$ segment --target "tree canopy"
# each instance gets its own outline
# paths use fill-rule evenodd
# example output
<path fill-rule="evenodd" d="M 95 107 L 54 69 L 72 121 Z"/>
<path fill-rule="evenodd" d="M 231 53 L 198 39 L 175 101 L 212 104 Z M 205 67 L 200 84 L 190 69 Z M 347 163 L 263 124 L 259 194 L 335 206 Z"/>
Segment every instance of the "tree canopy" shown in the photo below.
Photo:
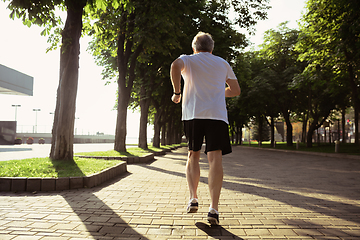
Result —
<path fill-rule="evenodd" d="M 80 1 L 60 0 L 27 0 L 21 1 L 9 0 L 10 18 L 19 18 L 28 26 L 35 24 L 44 27 L 43 35 L 49 35 L 54 47 L 61 40 L 61 54 L 59 84 L 53 130 L 51 157 L 55 159 L 73 159 L 72 147 L 78 72 L 79 48 L 79 37 L 86 33 L 94 38 L 87 49 L 94 55 L 96 63 L 103 67 L 103 79 L 110 81 L 116 79 L 118 90 L 118 98 L 116 104 L 118 112 L 115 144 L 114 149 L 120 151 L 126 150 L 126 118 L 129 105 L 141 107 L 141 130 L 139 147 L 147 148 L 146 127 L 148 122 L 154 123 L 154 145 L 159 146 L 161 133 L 164 142 L 170 143 L 180 140 L 182 134 L 180 120 L 181 108 L 170 101 L 172 90 L 169 78 L 170 63 L 181 54 L 192 54 L 191 41 L 198 31 L 210 32 L 215 40 L 214 54 L 222 57 L 231 63 L 239 81 L 242 91 L 241 97 L 226 100 L 229 114 L 230 131 L 237 140 L 241 139 L 241 128 L 251 122 L 258 121 L 258 129 L 261 135 L 263 119 L 268 123 L 273 132 L 275 118 L 284 120 L 287 127 L 287 144 L 292 145 L 292 121 L 299 120 L 303 122 L 303 132 L 307 130 L 307 143 L 310 148 L 314 131 L 330 118 L 332 111 L 342 111 L 351 104 L 355 110 L 355 121 L 357 126 L 360 103 L 359 93 L 360 47 L 360 18 L 356 11 L 360 6 L 358 0 L 308 0 L 299 29 L 289 29 L 284 22 L 276 29 L 269 29 L 264 36 L 264 42 L 258 51 L 242 52 L 247 43 L 245 36 L 235 30 L 235 26 L 245 28 L 250 32 L 254 31 L 255 22 L 266 18 L 266 12 L 269 7 L 268 0 L 219 0 L 203 1 L 187 0 L 181 1 L 151 0 L 147 1 L 133 0 L 120 1 L 100 0 L 84 0 Z M 64 27 L 56 13 L 57 8 L 67 11 L 67 17 Z M 234 19 L 229 18 L 230 8 L 234 14 Z"/>

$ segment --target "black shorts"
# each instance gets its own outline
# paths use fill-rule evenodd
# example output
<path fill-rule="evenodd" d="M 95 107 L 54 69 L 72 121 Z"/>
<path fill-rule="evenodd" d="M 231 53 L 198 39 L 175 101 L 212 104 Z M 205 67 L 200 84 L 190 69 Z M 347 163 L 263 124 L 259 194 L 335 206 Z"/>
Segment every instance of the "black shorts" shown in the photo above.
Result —
<path fill-rule="evenodd" d="M 204 137 L 205 137 L 205 145 L 206 143 L 205 153 L 212 151 L 218 150 L 222 150 L 222 155 L 224 155 L 232 152 L 232 150 L 230 142 L 228 124 L 222 120 L 202 119 L 192 119 L 183 121 L 185 135 L 187 139 L 188 143 L 189 150 L 196 151 L 200 151 L 202 146 Z"/>

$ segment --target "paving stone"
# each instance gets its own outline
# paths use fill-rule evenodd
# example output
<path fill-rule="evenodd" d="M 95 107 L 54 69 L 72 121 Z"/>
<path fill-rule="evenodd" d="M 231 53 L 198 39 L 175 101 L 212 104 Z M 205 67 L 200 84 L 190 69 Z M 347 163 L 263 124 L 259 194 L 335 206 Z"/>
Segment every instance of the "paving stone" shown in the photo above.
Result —
<path fill-rule="evenodd" d="M 56 225 L 56 223 L 52 223 L 40 222 L 35 222 L 31 224 L 26 227 L 35 228 L 41 228 L 48 229 L 55 225 Z"/>
<path fill-rule="evenodd" d="M 41 239 L 41 236 L 16 236 L 16 237 L 11 240 L 36 240 Z"/>
<path fill-rule="evenodd" d="M 104 234 L 102 235 L 110 234 L 114 234 L 118 235 L 122 234 L 123 230 L 124 232 L 125 227 L 108 226 L 104 226 L 106 227 L 102 227 L 99 231 L 99 233 Z"/>
<path fill-rule="evenodd" d="M 93 216 L 85 220 L 88 222 L 99 222 L 103 223 L 107 222 L 110 218 L 111 217 L 103 217 L 97 216 Z"/>
<path fill-rule="evenodd" d="M 149 235 L 170 235 L 172 231 L 171 229 L 157 228 L 150 228 L 147 233 Z"/>
<path fill-rule="evenodd" d="M 121 177 L 91 188 L 67 190 L 70 186 L 69 178 L 61 183 L 56 181 L 55 186 L 56 191 L 33 194 L 28 192 L 14 193 L 0 192 L 0 236 L 23 237 L 41 237 L 41 239 L 157 239 L 256 239 L 360 239 L 360 193 L 358 189 L 360 161 L 255 149 L 240 146 L 233 148 L 233 153 L 223 157 L 224 169 L 224 180 L 219 209 L 221 227 L 211 227 L 205 222 L 210 201 L 207 182 L 208 166 L 205 154 L 201 153 L 201 176 L 198 191 L 200 207 L 198 213 L 188 214 L 185 211 L 188 200 L 188 189 L 184 170 L 187 156 L 186 148 L 182 148 L 166 155 L 157 156 L 155 160 L 145 164 L 121 165 L 122 170 L 130 172 Z M 112 169 L 102 180 L 117 175 L 116 171 Z"/>
<path fill-rule="evenodd" d="M 0 234 L 0 239 L 5 240 L 10 240 L 16 238 L 14 237 L 18 237 L 16 235 L 6 234 Z"/>

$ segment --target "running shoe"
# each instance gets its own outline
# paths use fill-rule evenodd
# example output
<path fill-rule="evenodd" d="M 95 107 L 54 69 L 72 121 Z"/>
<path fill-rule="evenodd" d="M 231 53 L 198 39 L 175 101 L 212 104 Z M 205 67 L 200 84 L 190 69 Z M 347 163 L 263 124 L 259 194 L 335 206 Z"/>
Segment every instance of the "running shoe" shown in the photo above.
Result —
<path fill-rule="evenodd" d="M 208 222 L 212 225 L 219 225 L 219 215 L 215 212 L 217 211 L 211 210 L 210 211 L 208 214 Z"/>
<path fill-rule="evenodd" d="M 191 201 L 190 199 L 187 209 L 187 213 L 196 213 L 198 210 L 198 203 L 196 199 L 192 199 Z"/>

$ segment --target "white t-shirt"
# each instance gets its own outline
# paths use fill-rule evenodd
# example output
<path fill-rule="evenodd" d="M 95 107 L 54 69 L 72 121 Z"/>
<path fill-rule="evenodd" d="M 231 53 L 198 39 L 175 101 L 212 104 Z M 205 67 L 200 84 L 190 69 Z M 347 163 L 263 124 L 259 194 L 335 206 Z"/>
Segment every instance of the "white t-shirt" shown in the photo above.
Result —
<path fill-rule="evenodd" d="M 208 52 L 200 52 L 200 53 L 189 55 L 181 55 L 179 58 L 183 60 L 184 64 L 184 68 L 181 74 L 184 80 L 184 86 L 182 98 L 182 120 L 201 119 L 207 119 L 222 120 L 228 124 L 227 110 L 226 108 L 225 95 L 226 79 L 237 79 L 233 71 L 228 62 L 223 59 Z"/>

